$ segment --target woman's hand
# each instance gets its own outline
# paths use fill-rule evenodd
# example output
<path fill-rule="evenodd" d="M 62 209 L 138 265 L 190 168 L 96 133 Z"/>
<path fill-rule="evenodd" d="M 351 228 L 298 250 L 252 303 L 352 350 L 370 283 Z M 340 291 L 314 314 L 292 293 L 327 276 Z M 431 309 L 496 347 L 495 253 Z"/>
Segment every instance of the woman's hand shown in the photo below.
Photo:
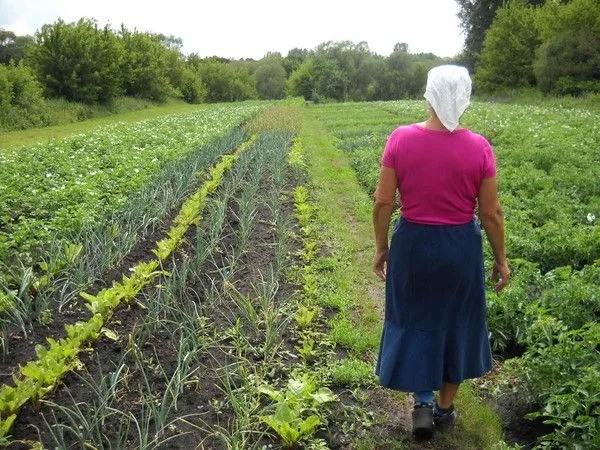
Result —
<path fill-rule="evenodd" d="M 496 283 L 494 287 L 494 292 L 499 292 L 505 287 L 509 280 L 511 272 L 506 261 L 499 263 L 495 261 L 493 267 L 491 276 L 491 280 Z"/>
<path fill-rule="evenodd" d="M 380 172 L 379 181 L 374 196 L 373 220 L 375 235 L 375 245 L 376 251 L 373 263 L 373 272 L 382 280 L 386 280 L 386 271 L 385 266 L 388 253 L 388 234 L 391 214 L 394 207 L 394 200 L 397 187 L 397 182 L 395 170 L 388 167 L 382 166 Z"/>
<path fill-rule="evenodd" d="M 388 249 L 384 250 L 380 250 L 376 251 L 373 264 L 373 271 L 381 280 L 385 281 L 386 277 L 386 271 L 385 266 L 387 259 L 388 253 Z"/>

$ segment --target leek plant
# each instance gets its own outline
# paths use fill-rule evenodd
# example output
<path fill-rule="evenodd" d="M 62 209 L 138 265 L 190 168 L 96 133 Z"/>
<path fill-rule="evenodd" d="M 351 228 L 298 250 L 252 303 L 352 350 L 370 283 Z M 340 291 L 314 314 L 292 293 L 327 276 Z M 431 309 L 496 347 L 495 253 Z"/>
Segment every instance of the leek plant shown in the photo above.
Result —
<path fill-rule="evenodd" d="M 35 320 L 43 319 L 45 311 L 56 308 L 59 312 L 76 302 L 78 293 L 100 277 L 111 267 L 118 264 L 139 240 L 155 232 L 173 207 L 181 202 L 199 182 L 201 173 L 215 162 L 220 155 L 240 144 L 244 137 L 244 131 L 236 128 L 223 137 L 214 140 L 200 148 L 189 152 L 183 157 L 169 164 L 142 189 L 125 202 L 120 211 L 100 221 L 83 222 L 77 230 L 66 236 L 59 236 L 47 245 L 47 250 L 42 256 L 39 271 L 33 272 L 30 267 L 24 266 L 20 273 L 13 273 L 10 280 L 21 280 L 21 284 L 35 274 L 30 282 L 32 286 L 20 302 L 9 302 L 8 308 L 0 308 L 0 321 L 10 328 L 23 328 L 22 323 L 29 325 Z M 73 258 L 73 246 L 80 249 Z M 65 245 L 65 242 L 80 243 Z M 36 305 L 32 309 L 26 305 Z"/>

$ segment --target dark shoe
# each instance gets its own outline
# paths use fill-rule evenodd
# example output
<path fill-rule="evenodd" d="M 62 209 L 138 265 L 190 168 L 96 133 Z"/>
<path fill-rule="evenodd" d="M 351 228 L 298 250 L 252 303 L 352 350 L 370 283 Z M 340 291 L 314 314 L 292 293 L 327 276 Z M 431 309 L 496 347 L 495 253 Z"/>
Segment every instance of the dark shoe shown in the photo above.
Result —
<path fill-rule="evenodd" d="M 413 426 L 413 435 L 418 439 L 430 439 L 433 435 L 434 430 L 433 415 L 433 405 L 426 403 L 415 404 L 412 414 Z"/>
<path fill-rule="evenodd" d="M 436 427 L 441 430 L 446 430 L 454 427 L 455 424 L 458 417 L 457 413 L 453 406 L 441 412 L 437 404 L 436 404 L 433 411 L 433 420 Z"/>

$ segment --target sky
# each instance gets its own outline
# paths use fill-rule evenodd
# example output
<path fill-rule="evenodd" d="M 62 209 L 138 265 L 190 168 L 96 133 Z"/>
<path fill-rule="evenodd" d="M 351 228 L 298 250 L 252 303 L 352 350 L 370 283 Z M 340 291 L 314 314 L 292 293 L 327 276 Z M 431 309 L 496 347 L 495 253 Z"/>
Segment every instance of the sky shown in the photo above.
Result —
<path fill-rule="evenodd" d="M 439 56 L 453 56 L 460 52 L 464 41 L 457 16 L 458 8 L 455 0 L 364 0 L 360 2 L 352 0 L 232 0 L 194 1 L 174 0 L 164 1 L 144 0 L 0 0 L 0 27 L 14 32 L 18 35 L 32 34 L 44 24 L 53 22 L 60 18 L 71 23 L 82 17 L 95 18 L 102 27 L 107 24 L 116 29 L 123 23 L 129 29 L 172 35 L 183 39 L 183 53 L 197 53 L 203 57 L 215 55 L 228 58 L 248 58 L 259 59 L 269 52 L 280 52 L 284 57 L 291 48 L 312 49 L 322 42 L 348 40 L 356 42 L 367 41 L 370 49 L 381 55 L 389 56 L 396 42 L 406 42 L 411 53 L 433 53 Z"/>

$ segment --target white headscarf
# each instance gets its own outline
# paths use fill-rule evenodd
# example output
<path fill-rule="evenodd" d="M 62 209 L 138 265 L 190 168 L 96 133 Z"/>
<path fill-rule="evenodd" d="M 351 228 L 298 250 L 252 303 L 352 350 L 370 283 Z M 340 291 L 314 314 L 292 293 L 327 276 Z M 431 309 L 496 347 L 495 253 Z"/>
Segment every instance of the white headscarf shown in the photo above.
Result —
<path fill-rule="evenodd" d="M 428 73 L 426 89 L 424 96 L 431 106 L 442 123 L 448 130 L 453 131 L 459 126 L 459 119 L 469 105 L 472 85 L 471 79 L 466 68 L 454 65 L 442 65 L 432 68 Z"/>

